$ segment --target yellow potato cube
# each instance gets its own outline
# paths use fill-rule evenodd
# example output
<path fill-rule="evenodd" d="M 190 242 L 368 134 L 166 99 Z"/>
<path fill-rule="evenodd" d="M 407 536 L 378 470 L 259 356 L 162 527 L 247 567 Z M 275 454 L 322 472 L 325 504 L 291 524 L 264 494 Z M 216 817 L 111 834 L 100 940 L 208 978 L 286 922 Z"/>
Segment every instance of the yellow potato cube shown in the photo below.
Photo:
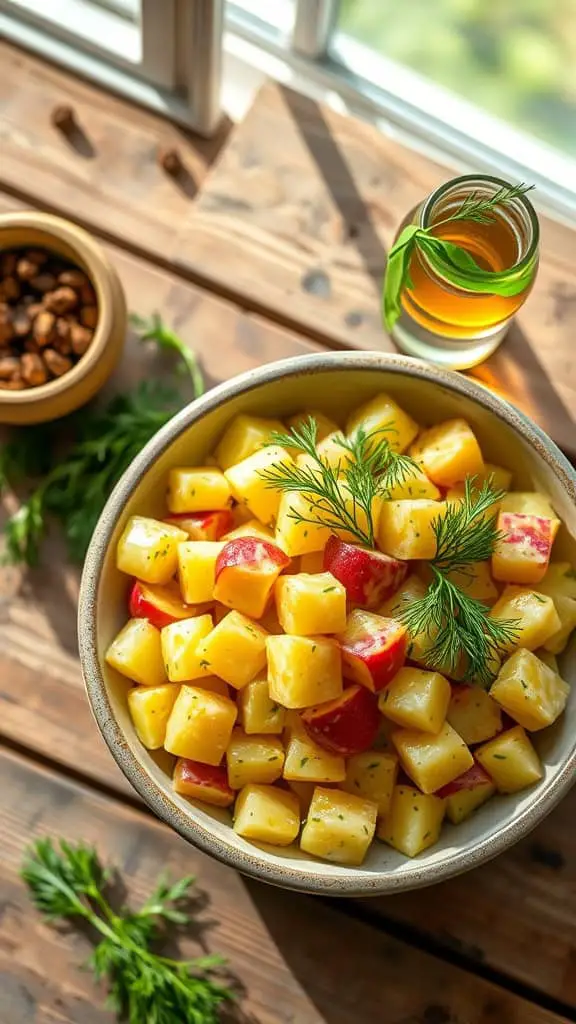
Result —
<path fill-rule="evenodd" d="M 337 863 L 357 866 L 362 864 L 375 833 L 377 813 L 377 805 L 373 802 L 351 794 L 321 787 L 317 787 L 311 802 L 306 823 L 302 831 L 300 846 L 303 851 L 317 857 Z"/>
<path fill-rule="evenodd" d="M 539 659 L 541 661 L 556 673 L 559 673 L 559 664 L 556 655 L 544 648 L 538 648 L 534 653 Z"/>
<path fill-rule="evenodd" d="M 195 679 L 209 674 L 202 664 L 197 652 L 199 644 L 208 634 L 212 628 L 212 617 L 207 614 L 192 618 L 177 621 L 165 627 L 161 631 L 162 653 L 168 678 L 172 682 L 182 682 Z"/>
<path fill-rule="evenodd" d="M 490 482 L 492 489 L 495 490 L 508 491 L 512 481 L 512 472 L 505 468 L 485 461 L 484 471 L 476 474 L 476 485 L 480 487 L 485 482 Z"/>
<path fill-rule="evenodd" d="M 228 746 L 237 715 L 237 708 L 233 701 L 228 698 L 201 688 L 182 685 L 167 723 L 164 747 L 167 751 L 178 756 L 212 765 L 219 765 Z"/>
<path fill-rule="evenodd" d="M 231 611 L 221 620 L 201 643 L 197 653 L 211 673 L 216 674 L 236 689 L 240 690 L 257 676 L 266 665 L 266 641 L 268 634 L 261 626 L 237 611 Z"/>
<path fill-rule="evenodd" d="M 467 745 L 478 744 L 491 738 L 502 729 L 502 716 L 500 707 L 485 690 L 478 686 L 466 684 L 455 684 L 452 688 L 452 694 L 446 717 L 449 723 Z"/>
<path fill-rule="evenodd" d="M 306 494 L 295 492 L 284 492 L 281 497 L 279 503 L 276 531 L 276 542 L 289 556 L 293 557 L 311 552 L 317 552 L 325 547 L 332 533 L 328 527 L 316 525 L 317 513 Z M 313 519 L 313 522 L 298 522 L 296 516 L 302 516 L 306 519 Z"/>
<path fill-rule="evenodd" d="M 343 757 L 329 752 L 317 744 L 308 735 L 300 720 L 292 722 L 286 731 L 286 744 L 283 777 L 289 781 L 335 783 L 342 782 L 346 776 L 346 765 Z"/>
<path fill-rule="evenodd" d="M 275 432 L 286 432 L 283 423 L 278 419 L 271 419 L 241 414 L 233 419 L 226 429 L 215 451 L 216 462 L 224 471 L 241 462 L 269 443 L 271 434 Z"/>
<path fill-rule="evenodd" d="M 188 541 L 178 544 L 178 571 L 180 587 L 184 601 L 190 604 L 199 604 L 213 600 L 215 581 L 215 568 L 217 559 L 224 546 L 223 542 L 203 541 Z"/>
<path fill-rule="evenodd" d="M 195 686 L 213 693 L 219 694 L 223 696 L 230 697 L 230 690 L 227 684 L 221 679 L 216 676 L 210 675 L 200 677 L 193 682 Z"/>
<path fill-rule="evenodd" d="M 445 497 L 446 506 L 460 506 L 465 499 L 466 493 L 466 486 L 464 482 L 460 482 L 447 489 Z M 493 501 L 484 512 L 477 517 L 477 522 L 493 520 L 498 514 L 500 507 L 500 501 Z M 476 477 L 472 492 L 474 495 L 478 492 L 480 485 Z"/>
<path fill-rule="evenodd" d="M 343 496 L 345 506 L 347 511 L 355 520 L 358 528 L 367 534 L 369 526 L 368 517 L 364 509 L 360 508 L 351 493 L 349 488 L 345 482 L 341 481 L 339 484 L 339 489 Z M 381 494 L 374 497 L 371 503 L 371 514 L 370 518 L 375 530 L 379 522 L 383 507 L 388 503 Z M 332 531 L 341 539 L 353 543 L 357 543 L 358 539 L 356 535 L 349 530 L 343 528 Z"/>
<path fill-rule="evenodd" d="M 300 427 L 307 424 L 311 418 L 315 421 L 317 428 L 317 441 L 320 442 L 330 434 L 338 431 L 338 425 L 323 413 L 316 410 L 308 410 L 293 416 L 288 419 L 288 425 L 291 429 Z"/>
<path fill-rule="evenodd" d="M 382 714 L 399 725 L 429 733 L 436 734 L 440 731 L 444 723 L 451 695 L 451 688 L 447 679 L 439 673 L 410 667 L 403 667 L 394 677 L 391 682 L 379 695 L 379 708 Z"/>
<path fill-rule="evenodd" d="M 117 569 L 148 583 L 157 584 L 166 584 L 174 575 L 177 568 L 179 542 L 187 540 L 187 534 L 176 527 L 147 517 L 133 516 L 129 520 L 118 542 L 116 557 Z"/>
<path fill-rule="evenodd" d="M 472 755 L 463 740 L 446 721 L 437 736 L 415 730 L 403 729 L 395 731 L 392 736 L 392 741 L 399 755 L 401 765 L 412 780 L 425 794 L 433 793 L 467 771 L 475 763 Z"/>
<path fill-rule="evenodd" d="M 265 678 L 249 682 L 238 694 L 238 702 L 240 722 L 246 734 L 282 734 L 286 713 L 284 708 L 270 698 L 268 682 Z"/>
<path fill-rule="evenodd" d="M 563 562 L 551 562 L 543 579 L 539 585 L 539 592 L 547 594 L 555 599 L 558 597 L 565 597 L 576 601 L 576 571 L 568 561 Z"/>
<path fill-rule="evenodd" d="M 247 536 L 274 543 L 274 532 L 255 518 L 252 518 L 247 521 L 242 523 L 234 529 L 222 537 L 222 541 L 227 541 Z"/>
<path fill-rule="evenodd" d="M 287 708 L 303 708 L 316 705 L 339 697 L 343 691 L 340 645 L 335 640 L 316 636 L 308 637 L 280 635 L 268 637 L 267 644 L 269 690 L 271 699 Z"/>
<path fill-rule="evenodd" d="M 559 654 L 563 652 L 573 631 L 576 626 L 576 600 L 559 595 L 554 598 L 555 607 L 561 622 L 561 626 L 557 633 L 553 634 L 546 642 L 544 646 L 550 653 Z M 540 590 L 541 585 L 538 584 Z"/>
<path fill-rule="evenodd" d="M 316 787 L 316 783 L 312 782 L 299 782 L 291 780 L 287 784 L 297 797 L 300 805 L 302 821 L 306 818 Z"/>
<path fill-rule="evenodd" d="M 316 453 L 323 463 L 336 471 L 338 476 L 342 476 L 345 470 L 354 460 L 353 455 L 344 447 L 345 437 L 341 431 L 337 430 L 321 439 L 316 446 Z M 310 468 L 318 473 L 318 460 L 307 453 L 300 453 L 296 458 L 296 463 L 299 468 Z"/>
<path fill-rule="evenodd" d="M 494 795 L 496 788 L 492 782 L 487 782 L 477 785 L 470 789 L 463 789 L 449 796 L 446 801 L 446 814 L 451 823 L 456 825 L 462 822 Z"/>
<path fill-rule="evenodd" d="M 546 643 L 561 627 L 561 621 L 551 598 L 526 587 L 510 585 L 506 587 L 489 614 L 492 619 L 516 620 L 516 637 L 504 646 L 503 650 L 510 652 L 521 646 L 532 651 Z"/>
<path fill-rule="evenodd" d="M 234 729 L 226 753 L 228 780 L 230 786 L 234 789 L 240 789 L 244 786 L 251 783 L 264 784 L 271 784 L 281 776 L 284 762 L 284 749 L 280 740 L 274 737 L 258 736 L 248 736 L 240 729 Z"/>
<path fill-rule="evenodd" d="M 343 787 L 346 791 L 369 800 L 376 804 L 380 816 L 387 814 L 389 810 L 398 770 L 398 758 L 394 752 L 373 750 L 363 752 L 352 756 L 347 760 L 346 769 L 346 777 Z"/>
<path fill-rule="evenodd" d="M 394 789 L 389 813 L 378 823 L 377 834 L 378 838 L 410 858 L 415 856 L 432 846 L 438 841 L 446 808 L 446 801 L 433 795 L 426 795 L 409 786 L 399 784 Z"/>
<path fill-rule="evenodd" d="M 289 846 L 296 838 L 300 829 L 300 809 L 298 799 L 295 794 L 271 785 L 249 784 L 240 791 L 235 803 L 233 828 L 236 833 L 246 839 L 278 846 Z"/>
<path fill-rule="evenodd" d="M 537 492 L 516 492 L 512 491 L 504 495 L 500 508 L 502 512 L 506 513 L 521 514 L 552 519 L 556 519 L 556 515 L 549 498 L 542 494 Z"/>
<path fill-rule="evenodd" d="M 275 597 L 278 617 L 281 625 L 286 633 L 303 636 L 342 632 L 346 627 L 346 590 L 339 581 L 328 572 L 311 575 L 303 573 L 279 577 L 275 585 Z"/>
<path fill-rule="evenodd" d="M 394 485 L 386 490 L 390 500 L 419 500 L 423 499 L 434 500 L 439 500 L 441 496 L 440 490 L 427 476 L 421 467 L 417 466 Z"/>
<path fill-rule="evenodd" d="M 552 724 L 564 710 L 570 690 L 568 684 L 556 673 L 537 658 L 535 654 L 521 648 L 514 652 L 502 667 L 495 682 L 491 686 L 490 695 L 512 718 L 529 731 L 536 731 Z"/>
<path fill-rule="evenodd" d="M 128 621 L 108 648 L 105 657 L 107 664 L 136 683 L 147 686 L 158 686 L 168 681 L 162 655 L 160 631 L 146 619 L 134 618 Z"/>
<path fill-rule="evenodd" d="M 449 487 L 467 477 L 485 473 L 485 467 L 479 444 L 469 424 L 464 419 L 452 419 L 444 422 L 424 431 L 410 449 L 410 453 L 422 466 L 426 474 L 436 485 Z"/>
<path fill-rule="evenodd" d="M 447 574 L 449 579 L 461 589 L 470 597 L 480 601 L 485 604 L 491 605 L 498 599 L 499 591 L 491 576 L 489 563 L 481 561 L 469 564 L 464 572 L 453 571 Z"/>
<path fill-rule="evenodd" d="M 386 553 L 401 560 L 432 559 L 436 552 L 436 540 L 433 528 L 433 522 L 446 511 L 446 503 L 420 499 L 415 500 L 385 501 L 382 506 L 378 523 L 377 538 L 379 548 Z"/>
<path fill-rule="evenodd" d="M 311 552 L 304 554 L 300 557 L 300 572 L 310 574 L 322 573 L 324 570 L 324 552 L 322 549 L 321 551 Z"/>
<path fill-rule="evenodd" d="M 181 513 L 218 510 L 229 508 L 231 502 L 231 494 L 229 485 L 223 473 L 218 469 L 208 466 L 194 468 L 178 467 L 170 470 L 168 478 L 167 507 L 171 513 Z"/>
<path fill-rule="evenodd" d="M 514 793 L 528 787 L 540 779 L 543 774 L 542 766 L 537 753 L 522 726 L 517 726 L 502 733 L 475 750 L 475 756 L 491 777 L 500 793 Z"/>
<path fill-rule="evenodd" d="M 171 684 L 167 684 L 155 687 L 149 686 L 135 687 L 128 692 L 128 707 L 135 730 L 140 741 L 147 749 L 153 750 L 162 748 L 165 740 L 167 722 L 180 689 L 179 685 Z"/>
<path fill-rule="evenodd" d="M 230 467 L 225 474 L 235 499 L 245 504 L 255 518 L 271 528 L 275 527 L 280 503 L 281 491 L 267 482 L 263 475 L 273 467 L 282 464 L 293 464 L 293 461 L 284 448 L 274 445 L 259 449 L 242 461 Z"/>
<path fill-rule="evenodd" d="M 418 433 L 420 427 L 408 414 L 403 411 L 393 398 L 385 394 L 380 394 L 362 405 L 351 415 L 346 424 L 346 434 L 352 438 L 360 428 L 367 434 L 375 433 L 377 441 L 384 440 L 388 442 L 393 450 L 397 452 L 405 452 Z"/>
<path fill-rule="evenodd" d="M 422 579 L 412 573 L 406 579 L 397 592 L 380 606 L 377 611 L 379 615 L 389 618 L 397 619 L 401 617 L 402 613 L 409 605 L 425 596 L 427 592 L 427 586 Z M 434 643 L 435 633 L 422 633 L 417 636 L 410 638 L 407 648 L 407 657 L 416 662 L 425 664 L 426 655 Z M 444 674 L 448 673 L 443 669 Z"/>

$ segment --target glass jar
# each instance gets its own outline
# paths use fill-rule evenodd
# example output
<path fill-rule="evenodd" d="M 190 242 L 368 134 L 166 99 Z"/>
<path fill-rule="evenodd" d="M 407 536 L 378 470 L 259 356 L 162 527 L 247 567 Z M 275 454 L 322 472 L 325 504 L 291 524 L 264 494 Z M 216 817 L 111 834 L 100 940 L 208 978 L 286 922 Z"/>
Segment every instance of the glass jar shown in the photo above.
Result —
<path fill-rule="evenodd" d="M 400 226 L 397 237 L 409 223 L 422 228 L 439 227 L 432 233 L 467 250 L 481 269 L 494 273 L 494 281 L 504 285 L 518 279 L 527 282 L 518 294 L 504 295 L 477 291 L 467 288 L 467 272 L 463 268 L 455 274 L 440 272 L 437 266 L 432 267 L 425 254 L 419 249 L 415 250 L 410 266 L 410 284 L 402 293 L 402 313 L 392 329 L 392 335 L 399 348 L 409 354 L 455 370 L 475 366 L 493 353 L 503 339 L 515 314 L 525 301 L 533 285 L 538 265 L 539 227 L 535 210 L 525 194 L 514 198 L 509 204 L 496 206 L 490 223 L 482 224 L 469 220 L 449 221 L 448 217 L 461 207 L 466 197 L 492 197 L 509 183 L 492 176 L 466 175 L 443 184 L 409 214 Z"/>

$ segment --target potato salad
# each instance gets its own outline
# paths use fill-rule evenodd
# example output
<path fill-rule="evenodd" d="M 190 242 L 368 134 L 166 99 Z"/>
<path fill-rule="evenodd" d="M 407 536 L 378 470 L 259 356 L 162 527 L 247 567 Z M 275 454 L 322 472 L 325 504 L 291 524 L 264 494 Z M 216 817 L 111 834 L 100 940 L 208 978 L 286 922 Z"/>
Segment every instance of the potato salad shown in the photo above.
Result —
<path fill-rule="evenodd" d="M 296 842 L 306 854 L 344 865 L 361 865 L 373 841 L 381 841 L 410 858 L 435 845 L 446 822 L 456 826 L 497 794 L 513 794 L 537 783 L 544 771 L 531 735 L 552 725 L 564 711 L 569 689 L 556 664 L 576 624 L 576 572 L 568 562 L 552 559 L 559 520 L 546 495 L 515 489 L 511 470 L 487 463 L 473 429 L 461 418 L 423 428 L 387 394 L 378 394 L 339 425 L 319 411 L 305 411 L 285 421 L 243 414 L 232 420 L 203 466 L 174 466 L 166 482 L 166 508 L 161 518 L 131 516 L 117 545 L 117 568 L 128 576 L 128 620 L 107 650 L 106 663 L 129 680 L 127 703 L 139 741 L 150 751 L 163 749 L 173 756 L 173 789 L 182 796 L 231 811 L 231 827 L 246 840 L 284 848 Z"/>

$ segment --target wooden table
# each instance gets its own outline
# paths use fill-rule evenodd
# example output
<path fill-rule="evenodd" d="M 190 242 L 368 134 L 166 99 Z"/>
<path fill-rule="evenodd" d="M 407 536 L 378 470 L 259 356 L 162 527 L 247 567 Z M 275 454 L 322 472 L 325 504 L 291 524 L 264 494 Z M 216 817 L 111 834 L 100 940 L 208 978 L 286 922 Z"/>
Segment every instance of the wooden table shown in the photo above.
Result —
<path fill-rule="evenodd" d="M 56 534 L 48 544 L 42 568 L 27 574 L 4 568 L 0 582 L 0 1024 L 103 1024 L 112 1018 L 101 1008 L 102 996 L 79 966 L 89 950 L 86 940 L 46 928 L 31 907 L 18 873 L 23 850 L 30 838 L 48 833 L 96 842 L 103 857 L 118 864 L 135 899 L 146 895 L 160 869 L 197 874 L 208 948 L 225 954 L 245 993 L 234 1020 L 242 1024 L 555 1024 L 576 1019 L 576 793 L 568 797 L 532 836 L 488 866 L 430 890 L 383 899 L 343 901 L 296 896 L 246 880 L 194 850 L 151 816 L 119 771 L 100 738 L 85 699 L 76 650 L 75 617 L 79 573 L 67 564 Z M 446 172 L 384 140 L 367 127 L 335 116 L 283 90 L 267 86 L 243 125 L 208 146 L 185 136 L 152 115 L 135 109 L 4 45 L 0 49 L 0 212 L 30 206 L 63 212 L 101 235 L 120 274 L 132 309 L 144 315 L 158 309 L 198 353 L 209 385 L 268 361 L 326 346 L 387 348 L 378 324 L 375 291 L 383 251 L 400 213 Z M 568 230 L 546 222 L 543 267 L 537 293 L 512 343 L 480 372 L 536 414 L 566 448 L 574 447 L 575 358 L 571 346 L 576 315 L 575 277 L 568 256 L 573 239 Z M 74 103 L 86 139 L 79 149 L 49 127 L 50 108 L 63 100 Z M 166 140 L 181 147 L 187 170 L 178 182 L 168 179 L 154 162 L 157 145 Z M 152 369 L 131 341 L 113 386 L 122 387 Z M 182 945 L 184 954 L 198 947 L 192 937 Z"/>

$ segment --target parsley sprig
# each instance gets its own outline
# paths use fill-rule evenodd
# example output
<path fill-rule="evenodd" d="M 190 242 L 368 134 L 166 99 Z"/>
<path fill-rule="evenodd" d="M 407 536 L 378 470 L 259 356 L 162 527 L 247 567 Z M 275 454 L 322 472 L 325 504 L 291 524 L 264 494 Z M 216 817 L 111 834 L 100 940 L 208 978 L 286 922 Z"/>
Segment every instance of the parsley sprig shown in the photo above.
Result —
<path fill-rule="evenodd" d="M 390 488 L 404 481 L 418 467 L 412 458 L 396 452 L 381 431 L 367 433 L 361 428 L 350 439 L 342 435 L 337 440 L 342 449 L 342 459 L 333 467 L 317 451 L 318 424 L 311 418 L 286 433 L 274 432 L 269 439 L 271 444 L 293 449 L 309 458 L 309 463 L 300 465 L 278 462 L 259 473 L 269 487 L 304 495 L 309 509 L 309 516 L 296 509 L 290 509 L 289 516 L 297 522 L 326 527 L 332 530 L 347 530 L 359 543 L 373 547 L 375 542 L 374 499 L 380 495 L 387 496 Z"/>
<path fill-rule="evenodd" d="M 104 894 L 110 875 L 102 866 L 94 848 L 82 844 L 71 845 L 61 839 L 58 848 L 48 837 L 37 841 L 26 853 L 22 871 L 22 876 L 39 911 L 51 922 L 61 919 L 84 919 L 98 934 L 99 940 L 88 962 L 97 981 L 105 980 L 109 987 L 108 1007 L 131 1024 L 183 1024 L 218 1024 L 218 1009 L 223 1002 L 232 998 L 231 991 L 210 977 L 210 972 L 224 963 L 221 957 L 207 956 L 184 962 L 160 955 L 152 949 L 165 937 L 168 925 L 187 925 L 191 919 L 182 906 L 195 879 L 189 876 L 170 886 L 165 879 L 159 880 L 155 891 L 138 911 L 115 912 Z"/>
<path fill-rule="evenodd" d="M 470 221 L 481 224 L 490 224 L 495 218 L 495 212 L 498 207 L 505 207 L 534 188 L 523 183 L 512 186 L 503 186 L 491 196 L 472 193 L 464 199 L 460 207 L 444 219 L 435 222 L 427 229 L 411 224 L 403 229 L 388 255 L 383 293 L 383 315 L 386 328 L 390 331 L 402 313 L 401 297 L 405 290 L 413 288 L 410 270 L 413 257 L 418 254 L 431 265 L 432 269 L 453 284 L 474 292 L 510 296 L 520 294 L 532 280 L 533 266 L 529 263 L 517 270 L 497 271 L 488 271 L 480 267 L 469 251 L 433 234 L 440 226 L 457 221 Z"/>

